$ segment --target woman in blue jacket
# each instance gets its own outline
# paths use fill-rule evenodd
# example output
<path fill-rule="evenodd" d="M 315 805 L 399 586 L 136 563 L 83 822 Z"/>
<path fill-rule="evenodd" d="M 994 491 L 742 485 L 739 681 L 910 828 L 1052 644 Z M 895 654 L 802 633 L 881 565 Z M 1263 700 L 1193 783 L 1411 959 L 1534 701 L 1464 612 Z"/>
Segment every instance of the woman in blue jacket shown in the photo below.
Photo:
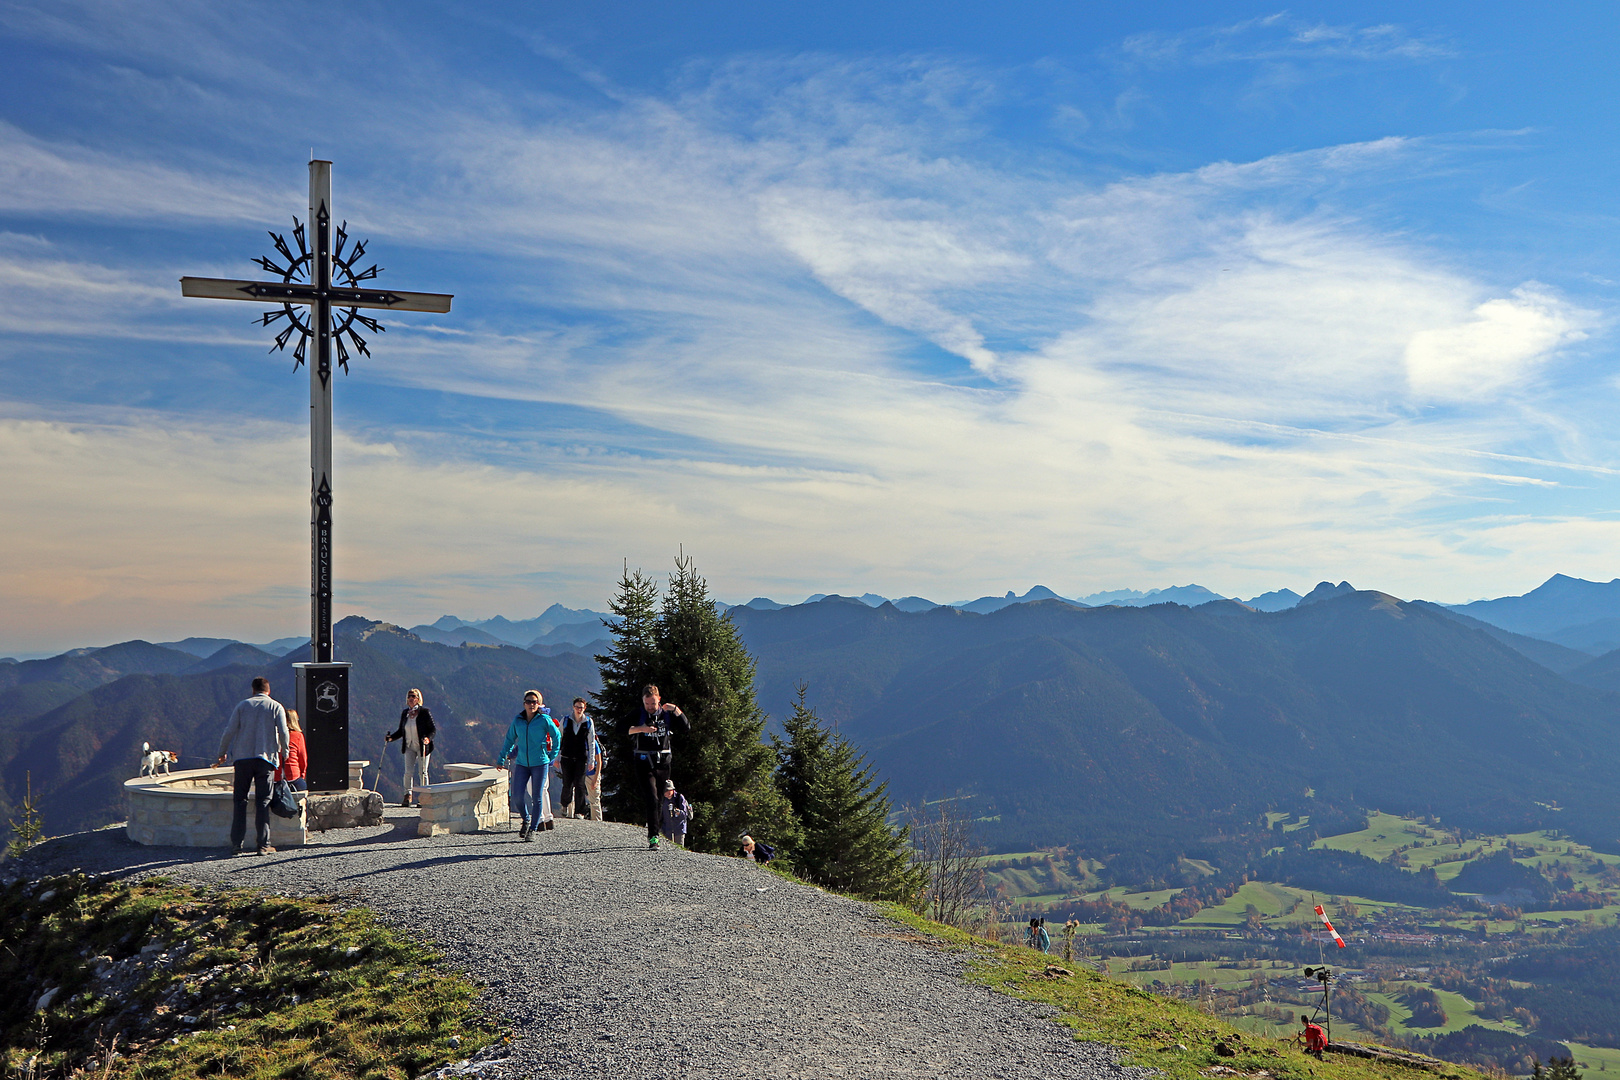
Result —
<path fill-rule="evenodd" d="M 551 718 L 538 690 L 525 691 L 523 709 L 512 721 L 496 764 L 497 768 L 505 769 L 509 758 L 515 754 L 516 759 L 512 766 L 511 786 L 522 822 L 519 839 L 529 841 L 533 831 L 554 828 L 550 804 L 548 779 L 551 764 L 560 751 L 561 732 Z"/>

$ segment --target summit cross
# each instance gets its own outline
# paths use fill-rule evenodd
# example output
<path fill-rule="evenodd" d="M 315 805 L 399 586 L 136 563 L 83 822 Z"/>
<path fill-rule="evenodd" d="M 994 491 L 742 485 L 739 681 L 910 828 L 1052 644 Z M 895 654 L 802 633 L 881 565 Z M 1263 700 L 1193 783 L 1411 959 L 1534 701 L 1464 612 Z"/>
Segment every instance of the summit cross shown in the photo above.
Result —
<path fill-rule="evenodd" d="M 294 351 L 295 365 L 307 363 L 310 379 L 311 512 L 311 663 L 298 665 L 297 697 L 309 740 L 311 788 L 347 788 L 348 665 L 334 661 L 332 621 L 332 531 L 334 496 L 332 469 L 333 360 L 346 371 L 350 355 L 345 339 L 361 354 L 370 355 L 366 339 L 354 328 L 357 324 L 379 334 L 385 329 L 374 319 L 360 313 L 359 308 L 449 313 L 452 295 L 389 290 L 366 284 L 382 271 L 375 265 L 357 271 L 367 244 L 359 241 L 345 254 L 347 223 L 338 226 L 333 244 L 330 161 L 309 161 L 308 245 L 304 225 L 294 218 L 297 255 L 280 234 L 270 234 L 284 265 L 267 256 L 255 260 L 281 281 L 262 281 L 181 277 L 182 296 L 279 304 L 282 309 L 261 315 L 262 326 L 287 318 L 270 351 L 283 349 L 295 333 L 301 335 Z"/>

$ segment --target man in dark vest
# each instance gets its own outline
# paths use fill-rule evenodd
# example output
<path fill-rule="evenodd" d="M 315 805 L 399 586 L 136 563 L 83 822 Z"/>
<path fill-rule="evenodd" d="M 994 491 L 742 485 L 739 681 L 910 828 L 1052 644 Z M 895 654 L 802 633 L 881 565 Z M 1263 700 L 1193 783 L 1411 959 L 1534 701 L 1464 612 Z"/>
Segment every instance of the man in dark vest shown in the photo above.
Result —
<path fill-rule="evenodd" d="M 561 781 L 559 798 L 564 818 L 591 817 L 594 809 L 589 794 L 586 775 L 595 753 L 596 735 L 593 722 L 586 712 L 587 704 L 583 697 L 575 697 L 572 715 L 565 720 L 562 728 L 561 745 L 557 766 Z"/>
<path fill-rule="evenodd" d="M 649 849 L 655 849 L 659 847 L 661 802 L 664 782 L 670 779 L 673 755 L 671 737 L 675 729 L 688 734 L 691 729 L 690 721 L 676 705 L 662 701 L 657 685 L 649 684 L 644 687 L 641 708 L 627 732 L 631 737 L 631 762 L 636 782 L 640 787 L 647 809 Z"/>

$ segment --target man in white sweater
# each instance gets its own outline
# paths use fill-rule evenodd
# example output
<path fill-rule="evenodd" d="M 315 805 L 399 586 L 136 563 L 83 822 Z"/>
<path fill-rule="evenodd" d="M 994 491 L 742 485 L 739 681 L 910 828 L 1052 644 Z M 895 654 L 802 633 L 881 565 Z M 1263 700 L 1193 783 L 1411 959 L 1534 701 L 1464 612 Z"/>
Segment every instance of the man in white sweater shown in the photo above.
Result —
<path fill-rule="evenodd" d="M 230 845 L 233 854 L 241 854 L 246 828 L 246 802 L 249 785 L 255 790 L 257 854 L 264 855 L 275 852 L 269 842 L 271 774 L 288 752 L 290 742 L 285 708 L 270 697 L 270 685 L 267 679 L 257 676 L 252 683 L 253 695 L 237 704 L 223 732 L 216 765 L 224 765 L 227 760 L 234 761 L 234 798 Z"/>

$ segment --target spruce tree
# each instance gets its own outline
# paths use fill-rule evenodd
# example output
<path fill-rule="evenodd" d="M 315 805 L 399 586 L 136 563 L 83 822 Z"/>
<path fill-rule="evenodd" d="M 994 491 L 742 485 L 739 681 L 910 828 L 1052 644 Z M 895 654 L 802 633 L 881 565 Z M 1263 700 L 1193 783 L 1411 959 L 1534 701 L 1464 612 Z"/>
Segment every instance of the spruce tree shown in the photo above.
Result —
<path fill-rule="evenodd" d="M 800 684 L 792 714 L 783 724 L 787 739 L 772 736 L 777 756 L 777 782 L 799 822 L 801 832 L 793 852 L 795 869 L 801 876 L 832 889 L 868 899 L 913 901 L 923 888 L 923 874 L 912 864 L 908 826 L 895 831 L 888 823 L 891 807 L 886 794 L 887 782 L 880 782 L 862 752 L 836 732 L 829 732 L 805 701 L 806 687 Z"/>
<path fill-rule="evenodd" d="M 598 738 L 609 756 L 602 789 L 605 813 L 616 820 L 640 821 L 645 812 L 643 796 L 636 784 L 630 752 L 631 738 L 626 732 L 641 705 L 641 687 L 655 680 L 657 668 L 658 589 L 655 583 L 638 570 L 632 573 L 626 565 L 618 585 L 618 591 L 608 608 L 619 620 L 606 626 L 614 639 L 607 655 L 595 655 L 601 674 L 601 689 L 594 695 Z"/>
<path fill-rule="evenodd" d="M 604 734 L 609 733 L 616 761 L 610 764 L 606 782 L 618 788 L 608 800 L 616 818 L 641 822 L 645 810 L 625 732 L 639 714 L 641 687 L 648 683 L 658 684 L 663 700 L 679 705 L 692 725 L 691 733 L 675 735 L 672 779 L 695 810 L 686 835 L 688 846 L 700 851 L 731 852 L 745 831 L 774 846 L 790 845 L 795 832 L 792 814 L 773 780 L 774 756 L 762 740 L 765 719 L 754 694 L 754 664 L 729 617 L 721 616 L 691 558 L 681 555 L 659 607 L 656 586 L 639 572 L 625 572 L 610 610 L 620 618 L 609 654 L 596 658 L 602 670 L 602 688 L 597 697 Z"/>
<path fill-rule="evenodd" d="M 690 556 L 678 556 L 658 621 L 658 683 L 665 698 L 683 708 L 692 723 L 692 733 L 677 739 L 673 779 L 695 809 L 688 833 L 688 846 L 700 851 L 734 852 L 744 832 L 776 847 L 792 839 L 792 814 L 773 781 L 774 756 L 762 740 L 766 717 L 757 703 L 754 686 L 755 665 L 730 618 L 720 614 Z"/>

